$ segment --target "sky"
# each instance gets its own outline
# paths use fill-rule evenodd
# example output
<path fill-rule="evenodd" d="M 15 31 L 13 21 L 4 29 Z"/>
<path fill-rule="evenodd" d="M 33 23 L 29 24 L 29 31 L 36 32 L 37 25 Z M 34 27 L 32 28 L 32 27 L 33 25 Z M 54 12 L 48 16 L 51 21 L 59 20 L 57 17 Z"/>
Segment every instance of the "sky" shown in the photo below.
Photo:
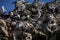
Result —
<path fill-rule="evenodd" d="M 3 5 L 7 11 L 7 12 L 12 11 L 15 7 L 13 3 L 11 3 L 17 0 L 0 0 L 0 9 L 1 9 Z M 40 2 L 51 2 L 53 0 L 40 0 Z M 31 3 L 35 0 L 24 0 L 27 2 Z"/>

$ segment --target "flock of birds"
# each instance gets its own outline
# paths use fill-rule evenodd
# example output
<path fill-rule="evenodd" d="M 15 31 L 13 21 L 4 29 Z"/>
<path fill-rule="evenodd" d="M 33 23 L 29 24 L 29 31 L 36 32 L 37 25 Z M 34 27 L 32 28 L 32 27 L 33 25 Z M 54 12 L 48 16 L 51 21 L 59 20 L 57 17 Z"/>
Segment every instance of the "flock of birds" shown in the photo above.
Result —
<path fill-rule="evenodd" d="M 50 8 L 49 3 L 43 3 L 41 6 L 37 0 L 36 0 L 31 4 L 27 3 L 23 0 L 24 1 L 20 0 L 15 2 L 14 1 L 15 7 L 15 9 L 14 10 L 9 12 L 8 14 L 4 15 L 4 12 L 7 10 L 5 10 L 3 5 L 2 8 L 2 9 L 0 13 L 0 40 L 56 40 L 56 35 L 59 35 L 60 30 L 60 26 L 59 28 L 60 24 L 60 18 L 59 14 L 60 16 L 58 5 L 57 7 L 51 6 Z M 58 10 L 58 11 L 57 12 L 57 10 Z"/>

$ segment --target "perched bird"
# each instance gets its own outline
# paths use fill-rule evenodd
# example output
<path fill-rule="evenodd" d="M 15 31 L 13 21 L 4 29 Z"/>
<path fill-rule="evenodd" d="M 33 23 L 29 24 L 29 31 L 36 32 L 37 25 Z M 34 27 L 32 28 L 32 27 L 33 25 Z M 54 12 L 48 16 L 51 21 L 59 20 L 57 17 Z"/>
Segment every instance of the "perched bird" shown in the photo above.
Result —
<path fill-rule="evenodd" d="M 3 12 L 3 13 L 7 11 L 4 7 L 3 5 L 2 8 L 1 12 Z"/>

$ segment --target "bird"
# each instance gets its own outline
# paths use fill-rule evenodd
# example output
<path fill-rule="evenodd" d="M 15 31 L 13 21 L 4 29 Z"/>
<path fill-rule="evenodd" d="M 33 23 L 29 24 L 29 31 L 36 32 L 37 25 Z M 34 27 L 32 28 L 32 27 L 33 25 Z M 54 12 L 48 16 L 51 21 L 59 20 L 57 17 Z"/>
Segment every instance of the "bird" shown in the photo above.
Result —
<path fill-rule="evenodd" d="M 7 11 L 3 5 L 2 7 L 2 11 L 3 13 Z"/>

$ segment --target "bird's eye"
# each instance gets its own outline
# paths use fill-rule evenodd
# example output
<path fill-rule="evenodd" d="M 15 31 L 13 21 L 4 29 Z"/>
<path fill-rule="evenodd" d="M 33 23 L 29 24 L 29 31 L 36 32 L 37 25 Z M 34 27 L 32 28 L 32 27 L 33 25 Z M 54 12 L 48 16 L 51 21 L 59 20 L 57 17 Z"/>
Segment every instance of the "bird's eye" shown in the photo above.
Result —
<path fill-rule="evenodd" d="M 51 24 L 55 23 L 53 22 L 55 21 L 51 21 Z"/>

